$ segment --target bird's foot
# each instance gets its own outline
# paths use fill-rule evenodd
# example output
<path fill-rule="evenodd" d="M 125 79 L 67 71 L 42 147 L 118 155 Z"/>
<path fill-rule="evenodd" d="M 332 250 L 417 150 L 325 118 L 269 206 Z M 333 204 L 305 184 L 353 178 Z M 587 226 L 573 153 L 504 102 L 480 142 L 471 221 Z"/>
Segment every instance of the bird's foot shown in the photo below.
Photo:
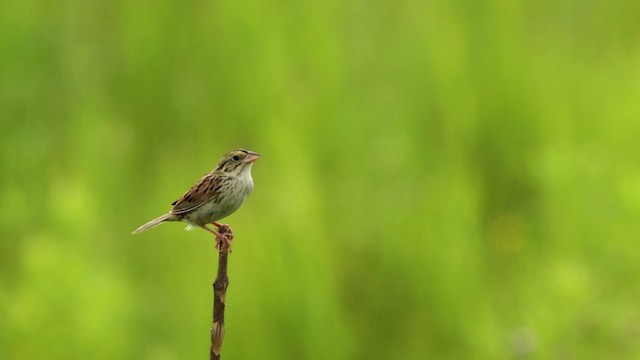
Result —
<path fill-rule="evenodd" d="M 214 225 L 218 227 L 218 232 L 216 235 L 216 248 L 220 251 L 226 250 L 230 253 L 232 252 L 231 243 L 234 237 L 233 233 L 229 225 L 225 224 L 220 224 L 213 222 Z"/>

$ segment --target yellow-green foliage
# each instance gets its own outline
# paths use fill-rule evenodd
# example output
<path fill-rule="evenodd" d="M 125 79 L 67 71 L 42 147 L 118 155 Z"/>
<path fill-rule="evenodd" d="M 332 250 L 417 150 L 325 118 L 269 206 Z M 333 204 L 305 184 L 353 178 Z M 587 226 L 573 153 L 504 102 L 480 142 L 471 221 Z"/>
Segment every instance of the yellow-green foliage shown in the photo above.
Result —
<path fill-rule="evenodd" d="M 205 231 L 184 232 L 182 225 L 170 223 L 138 236 L 129 235 L 134 228 L 169 209 L 169 204 L 215 164 L 224 152 L 240 146 L 263 154 L 254 168 L 255 190 L 243 207 L 228 219 L 236 234 L 231 257 L 224 359 L 618 359 L 640 358 L 640 1 L 456 1 L 434 0 L 366 1 L 76 1 L 49 2 L 28 0 L 0 2 L 0 237 L 0 359 L 196 359 L 207 358 L 214 272 L 217 264 L 213 238 Z"/>

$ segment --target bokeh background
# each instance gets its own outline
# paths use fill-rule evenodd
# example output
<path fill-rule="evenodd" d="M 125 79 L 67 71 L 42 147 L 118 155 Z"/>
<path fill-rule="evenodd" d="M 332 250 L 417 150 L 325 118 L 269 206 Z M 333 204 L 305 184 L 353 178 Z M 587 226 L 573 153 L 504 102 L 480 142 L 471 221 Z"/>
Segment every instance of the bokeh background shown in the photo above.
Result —
<path fill-rule="evenodd" d="M 224 359 L 640 359 L 640 1 L 446 1 L 442 0 L 350 1 L 68 1 L 0 1 L 0 117 L 2 134 L 0 172 L 0 359 L 202 359 L 208 354 L 213 282 L 217 261 L 213 239 L 205 231 L 184 232 L 182 224 L 167 224 L 135 237 L 129 232 L 161 213 L 227 151 L 242 146 L 264 155 L 254 168 L 255 190 L 241 210 L 227 219 L 237 234 L 231 258 Z"/>

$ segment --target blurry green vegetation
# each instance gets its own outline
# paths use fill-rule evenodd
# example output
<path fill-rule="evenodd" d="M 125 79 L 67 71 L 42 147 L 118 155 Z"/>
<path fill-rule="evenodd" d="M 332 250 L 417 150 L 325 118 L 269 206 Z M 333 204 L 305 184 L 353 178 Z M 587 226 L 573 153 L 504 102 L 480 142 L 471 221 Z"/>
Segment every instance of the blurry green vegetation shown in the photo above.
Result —
<path fill-rule="evenodd" d="M 640 42 L 640 1 L 454 1 L 432 0 L 380 1 L 162 1 L 52 2 L 0 1 L 0 94 L 2 141 L 0 169 L 0 359 L 206 359 L 211 313 L 211 287 L 217 262 L 213 239 L 204 231 L 185 232 L 180 224 L 167 224 L 134 238 L 129 231 L 169 209 L 169 204 L 232 148 L 245 147 L 264 154 L 254 168 L 255 191 L 241 210 L 226 220 L 237 234 L 231 259 L 224 358 L 233 359 L 615 359 L 640 358 Z"/>

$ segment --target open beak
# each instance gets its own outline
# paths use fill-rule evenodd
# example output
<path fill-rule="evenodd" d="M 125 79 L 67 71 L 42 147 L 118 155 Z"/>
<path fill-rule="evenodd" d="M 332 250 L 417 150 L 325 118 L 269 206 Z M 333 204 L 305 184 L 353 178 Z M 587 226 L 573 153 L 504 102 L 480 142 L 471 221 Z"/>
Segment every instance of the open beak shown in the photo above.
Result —
<path fill-rule="evenodd" d="M 255 161 L 261 157 L 258 153 L 253 152 L 249 151 L 243 162 L 247 163 L 251 163 Z"/>

